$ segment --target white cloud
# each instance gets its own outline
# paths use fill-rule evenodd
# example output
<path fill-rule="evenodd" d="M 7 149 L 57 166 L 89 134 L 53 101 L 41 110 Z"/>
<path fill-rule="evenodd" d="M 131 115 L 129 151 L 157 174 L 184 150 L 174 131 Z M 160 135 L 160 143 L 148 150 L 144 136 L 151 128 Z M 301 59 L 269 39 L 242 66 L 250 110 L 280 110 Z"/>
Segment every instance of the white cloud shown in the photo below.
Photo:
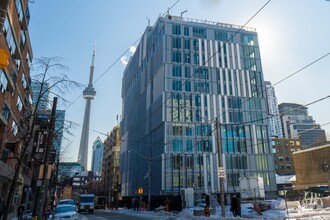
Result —
<path fill-rule="evenodd" d="M 136 47 L 134 45 L 130 47 L 129 51 L 133 54 L 135 53 L 136 49 Z"/>
<path fill-rule="evenodd" d="M 122 56 L 124 57 L 120 57 L 122 58 L 120 59 L 122 63 L 122 64 L 127 65 L 128 64 L 128 60 L 127 56 Z"/>

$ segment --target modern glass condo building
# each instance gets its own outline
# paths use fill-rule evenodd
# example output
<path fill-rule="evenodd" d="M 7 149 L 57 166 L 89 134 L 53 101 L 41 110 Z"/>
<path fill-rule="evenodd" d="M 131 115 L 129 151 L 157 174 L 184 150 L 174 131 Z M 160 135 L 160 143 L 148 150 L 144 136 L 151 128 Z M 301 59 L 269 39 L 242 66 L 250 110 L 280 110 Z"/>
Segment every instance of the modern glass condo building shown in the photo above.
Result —
<path fill-rule="evenodd" d="M 263 178 L 267 197 L 272 197 L 277 191 L 268 120 L 268 113 L 265 87 L 262 69 L 256 29 L 214 22 L 194 20 L 167 15 L 158 19 L 154 26 L 148 26 L 142 36 L 136 51 L 129 61 L 124 72 L 122 83 L 121 159 L 122 196 L 136 195 L 138 188 L 142 186 L 144 195 L 156 195 L 171 193 L 177 194 L 180 188 L 194 187 L 196 193 L 220 193 L 220 185 L 218 175 L 218 151 L 215 121 L 218 117 L 220 143 L 222 151 L 220 157 L 226 172 L 224 184 L 226 193 L 239 192 L 239 177 L 259 176 Z"/>

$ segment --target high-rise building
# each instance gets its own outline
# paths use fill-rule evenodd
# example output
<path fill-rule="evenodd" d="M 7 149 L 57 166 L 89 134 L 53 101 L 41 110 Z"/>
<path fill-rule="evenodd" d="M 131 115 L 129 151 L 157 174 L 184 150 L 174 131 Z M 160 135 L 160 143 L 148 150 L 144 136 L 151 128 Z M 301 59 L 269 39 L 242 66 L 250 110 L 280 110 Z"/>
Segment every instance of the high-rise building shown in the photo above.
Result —
<path fill-rule="evenodd" d="M 326 139 L 325 131 L 314 121 L 312 116 L 308 115 L 308 108 L 302 105 L 294 103 L 281 103 L 279 106 L 279 110 L 282 123 L 282 127 L 283 133 L 285 138 L 300 138 L 301 140 L 302 148 L 304 149 L 320 145 L 325 144 L 327 140 Z"/>
<path fill-rule="evenodd" d="M 40 83 L 39 81 L 33 80 L 32 79 L 31 85 L 33 94 L 32 99 L 32 104 L 34 107 L 38 104 L 37 103 L 39 97 L 39 102 L 37 108 L 39 110 L 46 110 L 48 109 L 49 97 L 49 92 L 50 94 L 49 87 L 49 83 Z M 39 90 L 43 89 L 42 90 L 42 91 Z M 41 91 L 41 95 L 40 93 Z"/>
<path fill-rule="evenodd" d="M 270 115 L 269 120 L 269 126 L 272 138 L 273 137 L 278 138 L 282 138 L 283 136 L 281 121 L 279 113 L 278 104 L 277 98 L 275 94 L 275 90 L 270 81 L 265 81 L 266 91 L 268 104 L 269 114 Z"/>
<path fill-rule="evenodd" d="M 65 131 L 65 110 L 56 110 L 55 118 L 54 137 L 52 147 L 54 157 L 52 158 L 54 161 L 55 162 L 59 161 L 60 154 L 61 152 L 61 148 L 62 144 L 63 134 Z"/>
<path fill-rule="evenodd" d="M 135 195 L 139 187 L 142 187 L 144 195 L 157 195 L 171 193 L 178 194 L 181 188 L 194 187 L 197 194 L 221 192 L 218 175 L 219 163 L 225 170 L 225 180 L 224 189 L 227 194 L 239 191 L 239 181 L 241 177 L 259 176 L 263 178 L 267 197 L 274 197 L 277 189 L 275 179 L 274 165 L 269 127 L 267 102 L 256 29 L 202 20 L 189 19 L 168 15 L 158 19 L 154 26 L 148 26 L 142 36 L 136 51 L 129 61 L 123 74 L 122 87 L 122 120 L 120 125 L 121 133 L 121 174 L 123 196 Z M 221 153 L 219 162 L 218 157 L 217 133 L 215 123 L 218 117 Z"/>
<path fill-rule="evenodd" d="M 86 100 L 86 104 L 85 109 L 84 118 L 81 136 L 79 151 L 77 162 L 83 165 L 84 169 L 87 170 L 88 156 L 88 150 L 89 130 L 90 119 L 91 105 L 91 101 L 95 98 L 96 94 L 96 92 L 93 86 L 94 63 L 95 53 L 95 47 L 94 47 L 92 59 L 92 63 L 90 69 L 89 83 L 88 85 L 83 92 L 83 96 Z"/>
<path fill-rule="evenodd" d="M 13 158 L 23 158 L 21 166 L 18 172 L 17 184 L 15 185 L 14 192 L 15 198 L 11 200 L 9 213 L 13 216 L 17 211 L 17 207 L 28 203 L 28 189 L 31 185 L 32 173 L 32 168 L 30 163 L 28 163 L 31 150 L 27 145 L 26 138 L 30 131 L 29 123 L 32 112 L 32 97 L 30 70 L 30 66 L 33 56 L 29 32 L 30 13 L 28 0 L 14 1 L 0 1 L 0 50 L 5 53 L 8 53 L 8 64 L 0 67 L 0 141 L 0 196 L 6 200 L 7 199 L 11 183 L 15 173 L 17 160 Z"/>
<path fill-rule="evenodd" d="M 50 117 L 51 113 L 51 111 L 48 107 L 49 98 L 50 92 L 50 87 L 48 83 L 43 83 L 43 85 L 40 82 L 33 80 L 31 84 L 33 95 L 32 101 L 32 106 L 36 107 L 37 103 L 39 97 L 39 102 L 37 108 L 37 118 L 43 120 L 43 124 L 46 125 L 47 122 Z M 59 160 L 60 154 L 63 135 L 64 129 L 65 114 L 65 110 L 56 110 L 55 118 L 54 137 L 52 145 L 52 148 L 50 156 L 50 161 L 54 163 L 55 162 Z"/>
<path fill-rule="evenodd" d="M 102 176 L 101 175 L 102 168 L 102 164 L 103 152 L 104 146 L 100 138 L 98 136 L 93 143 L 92 156 L 92 163 L 91 170 L 98 175 Z"/>

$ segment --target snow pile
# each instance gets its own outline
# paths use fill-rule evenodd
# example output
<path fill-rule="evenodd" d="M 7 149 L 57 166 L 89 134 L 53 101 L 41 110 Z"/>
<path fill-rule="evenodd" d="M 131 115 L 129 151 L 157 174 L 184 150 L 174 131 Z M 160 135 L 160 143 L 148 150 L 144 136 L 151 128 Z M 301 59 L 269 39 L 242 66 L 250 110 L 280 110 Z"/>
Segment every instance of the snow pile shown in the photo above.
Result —
<path fill-rule="evenodd" d="M 271 202 L 270 206 L 271 204 L 271 209 L 274 210 L 282 210 L 286 209 L 285 202 L 285 200 L 281 198 L 277 198 L 279 199 L 275 200 L 272 202 Z"/>

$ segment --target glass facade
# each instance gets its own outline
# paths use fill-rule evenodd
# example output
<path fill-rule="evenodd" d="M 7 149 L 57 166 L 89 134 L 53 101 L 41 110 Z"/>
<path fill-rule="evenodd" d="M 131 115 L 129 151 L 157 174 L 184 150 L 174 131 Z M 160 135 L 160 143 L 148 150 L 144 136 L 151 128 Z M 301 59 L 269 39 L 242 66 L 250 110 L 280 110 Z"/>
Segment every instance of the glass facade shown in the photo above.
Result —
<path fill-rule="evenodd" d="M 143 179 L 129 171 L 133 164 L 141 167 L 143 173 L 149 171 L 142 167 L 147 165 L 146 161 L 135 162 L 147 157 L 151 162 L 152 194 L 178 193 L 181 187 L 194 187 L 197 193 L 215 193 L 221 191 L 217 172 L 219 164 L 218 157 L 217 135 L 214 120 L 219 119 L 219 134 L 222 153 L 220 157 L 226 170 L 225 189 L 227 193 L 239 191 L 239 177 L 258 176 L 264 178 L 265 188 L 270 196 L 276 189 L 274 167 L 269 128 L 265 89 L 256 31 L 243 30 L 234 37 L 236 29 L 205 23 L 188 22 L 181 19 L 170 19 L 166 17 L 159 19 L 155 26 L 148 29 L 138 47 L 141 53 L 135 53 L 124 72 L 122 96 L 123 100 L 123 119 L 121 123 L 121 137 L 129 141 L 122 143 L 121 152 L 124 194 L 133 195 L 139 184 L 147 186 Z M 139 117 L 133 118 L 130 114 L 134 109 Z M 127 154 L 130 148 L 140 153 Z M 143 58 L 144 48 L 148 59 Z M 159 44 L 162 46 L 149 46 Z"/>

